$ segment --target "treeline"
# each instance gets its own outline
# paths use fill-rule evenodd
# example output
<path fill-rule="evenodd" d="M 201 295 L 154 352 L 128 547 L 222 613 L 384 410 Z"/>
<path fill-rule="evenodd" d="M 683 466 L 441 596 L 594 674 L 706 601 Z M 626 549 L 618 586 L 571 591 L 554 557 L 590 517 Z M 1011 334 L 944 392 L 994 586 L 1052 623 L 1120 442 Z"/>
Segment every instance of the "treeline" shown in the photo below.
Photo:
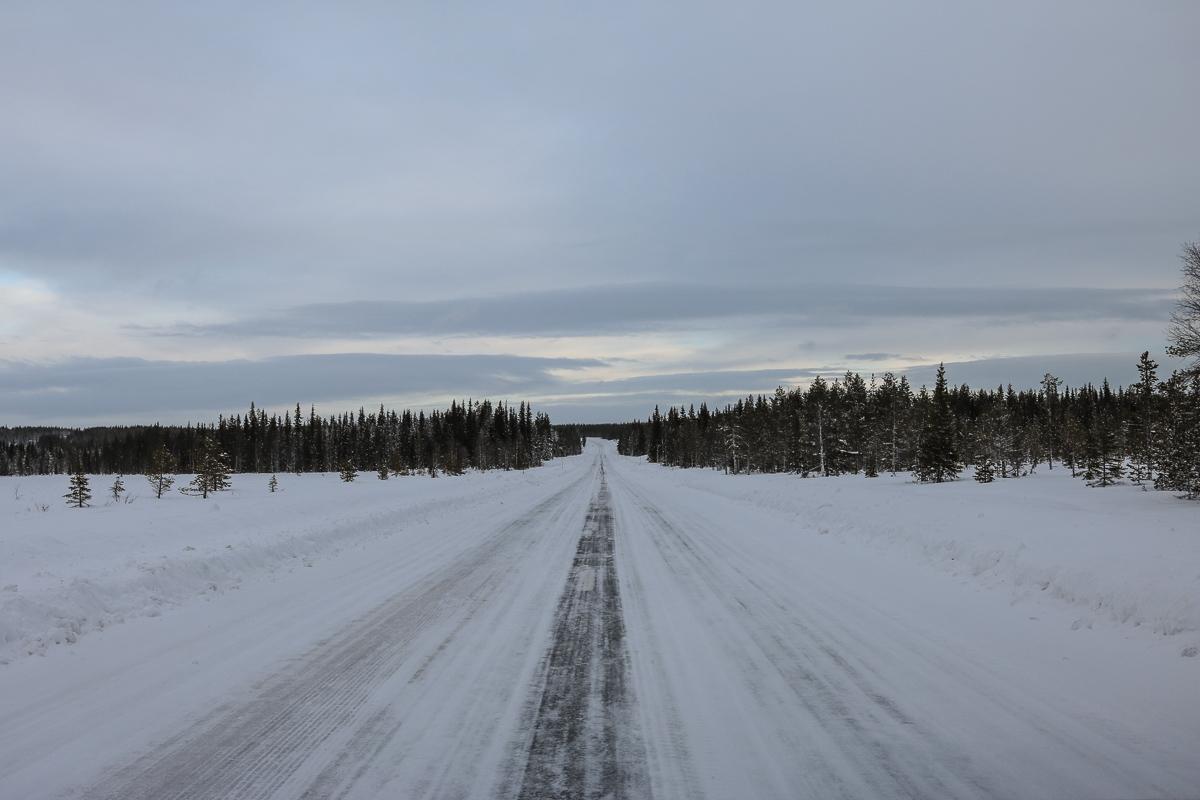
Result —
<path fill-rule="evenodd" d="M 950 387 L 941 367 L 933 390 L 913 390 L 905 378 L 889 374 L 866 380 L 854 371 L 830 382 L 818 377 L 807 388 L 779 389 L 771 396 L 748 397 L 720 410 L 670 407 L 664 415 L 658 407 L 647 421 L 604 430 L 618 439 L 619 451 L 666 465 L 717 468 L 733 473 L 784 472 L 803 476 L 911 472 L 918 481 L 954 480 L 966 465 L 975 466 L 974 477 L 982 482 L 1031 474 L 1039 465 L 1061 466 L 1099 487 L 1122 481 L 1200 497 L 1200 374 L 1175 373 L 1160 382 L 1156 365 L 1147 352 L 1140 358 L 1138 383 L 1127 388 L 1087 385 L 1072 389 L 1048 373 L 1038 389 Z M 600 435 L 583 426 L 584 435 Z"/>
<path fill-rule="evenodd" d="M 269 414 L 252 404 L 247 414 L 220 418 L 214 425 L 98 427 L 82 429 L 0 428 L 0 475 L 38 475 L 82 472 L 96 474 L 145 474 L 151 470 L 155 454 L 165 447 L 177 472 L 195 473 L 211 443 L 220 448 L 232 472 L 323 472 L 347 469 L 458 474 L 467 469 L 523 469 L 536 466 L 553 457 L 581 452 L 581 437 L 571 426 L 553 426 L 547 414 L 535 413 L 529 405 L 483 402 L 452 403 L 450 408 L 427 413 L 383 409 L 320 417 L 312 407 L 305 415 L 298 404 L 293 413 Z"/>

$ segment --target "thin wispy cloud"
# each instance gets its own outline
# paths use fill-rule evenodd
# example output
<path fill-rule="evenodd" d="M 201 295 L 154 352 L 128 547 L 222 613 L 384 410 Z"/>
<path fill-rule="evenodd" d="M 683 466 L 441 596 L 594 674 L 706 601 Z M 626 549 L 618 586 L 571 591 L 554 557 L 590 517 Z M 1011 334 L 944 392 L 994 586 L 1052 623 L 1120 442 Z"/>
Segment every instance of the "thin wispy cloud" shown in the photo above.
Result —
<path fill-rule="evenodd" d="M 920 361 L 925 359 L 918 356 L 905 356 L 901 354 L 882 352 L 873 352 L 869 353 L 857 353 L 844 355 L 843 358 L 848 361 L 867 361 L 871 362 L 892 361 Z"/>

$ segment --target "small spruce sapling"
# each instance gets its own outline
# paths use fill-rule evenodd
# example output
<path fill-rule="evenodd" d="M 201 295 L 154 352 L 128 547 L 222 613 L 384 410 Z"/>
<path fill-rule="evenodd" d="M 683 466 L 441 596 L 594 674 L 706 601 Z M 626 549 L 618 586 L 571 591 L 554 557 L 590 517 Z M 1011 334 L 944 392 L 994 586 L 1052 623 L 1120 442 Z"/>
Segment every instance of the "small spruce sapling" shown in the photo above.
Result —
<path fill-rule="evenodd" d="M 357 472 L 352 463 L 348 460 L 343 462 L 339 475 L 340 479 L 344 482 L 353 482 L 357 476 Z"/>
<path fill-rule="evenodd" d="M 110 488 L 110 492 L 113 499 L 114 503 L 119 503 L 125 491 L 125 487 L 123 481 L 123 476 L 118 475 Z"/>
<path fill-rule="evenodd" d="M 92 498 L 89 487 L 89 481 L 86 475 L 80 469 L 71 476 L 69 490 L 64 496 L 68 506 L 79 508 L 83 508 L 89 505 L 88 501 Z"/>
<path fill-rule="evenodd" d="M 175 460 L 169 449 L 165 445 L 161 445 L 152 455 L 149 469 L 146 474 L 146 478 L 155 494 L 156 498 L 161 499 L 164 492 L 169 491 L 175 481 L 174 473 L 175 467 Z"/>
<path fill-rule="evenodd" d="M 276 475 L 273 474 L 268 482 L 268 486 L 270 493 L 275 493 L 278 488 L 278 481 Z"/>
<path fill-rule="evenodd" d="M 200 447 L 200 454 L 197 460 L 195 476 L 188 486 L 181 487 L 180 491 L 186 494 L 198 495 L 206 499 L 210 493 L 229 490 L 231 484 L 226 455 L 213 437 L 209 435 L 204 438 Z"/>
<path fill-rule="evenodd" d="M 995 465 L 989 452 L 985 450 L 980 456 L 976 468 L 974 476 L 974 480 L 980 483 L 990 483 L 994 481 L 995 477 Z"/>

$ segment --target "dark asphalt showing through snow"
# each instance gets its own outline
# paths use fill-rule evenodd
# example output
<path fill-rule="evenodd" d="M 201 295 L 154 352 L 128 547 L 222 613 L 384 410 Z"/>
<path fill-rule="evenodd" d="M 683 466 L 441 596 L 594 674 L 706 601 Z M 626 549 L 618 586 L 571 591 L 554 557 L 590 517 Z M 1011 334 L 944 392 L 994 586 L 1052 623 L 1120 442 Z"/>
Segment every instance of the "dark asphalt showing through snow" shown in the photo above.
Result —
<path fill-rule="evenodd" d="M 591 504 L 567 582 L 557 607 L 552 642 L 545 659 L 545 681 L 533 711 L 532 732 L 519 800 L 545 800 L 549 798 L 648 798 L 650 787 L 644 771 L 645 758 L 632 719 L 625 632 L 614 558 L 614 527 L 607 480 L 601 463 L 599 489 Z"/>

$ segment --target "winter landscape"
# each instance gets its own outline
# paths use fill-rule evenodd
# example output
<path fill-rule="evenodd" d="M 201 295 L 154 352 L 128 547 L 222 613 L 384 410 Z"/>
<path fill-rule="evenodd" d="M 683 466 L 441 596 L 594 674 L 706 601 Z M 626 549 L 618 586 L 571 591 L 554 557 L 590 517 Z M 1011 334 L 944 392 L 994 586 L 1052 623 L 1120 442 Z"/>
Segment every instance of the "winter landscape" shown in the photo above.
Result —
<path fill-rule="evenodd" d="M 1197 5 L 1067 1 L 1050 5 L 918 3 L 558 6 L 521 2 L 497 7 L 8 3 L 0 15 L 0 800 L 491 800 L 740 800 L 818 798 L 1200 798 L 1200 248 Z"/>

